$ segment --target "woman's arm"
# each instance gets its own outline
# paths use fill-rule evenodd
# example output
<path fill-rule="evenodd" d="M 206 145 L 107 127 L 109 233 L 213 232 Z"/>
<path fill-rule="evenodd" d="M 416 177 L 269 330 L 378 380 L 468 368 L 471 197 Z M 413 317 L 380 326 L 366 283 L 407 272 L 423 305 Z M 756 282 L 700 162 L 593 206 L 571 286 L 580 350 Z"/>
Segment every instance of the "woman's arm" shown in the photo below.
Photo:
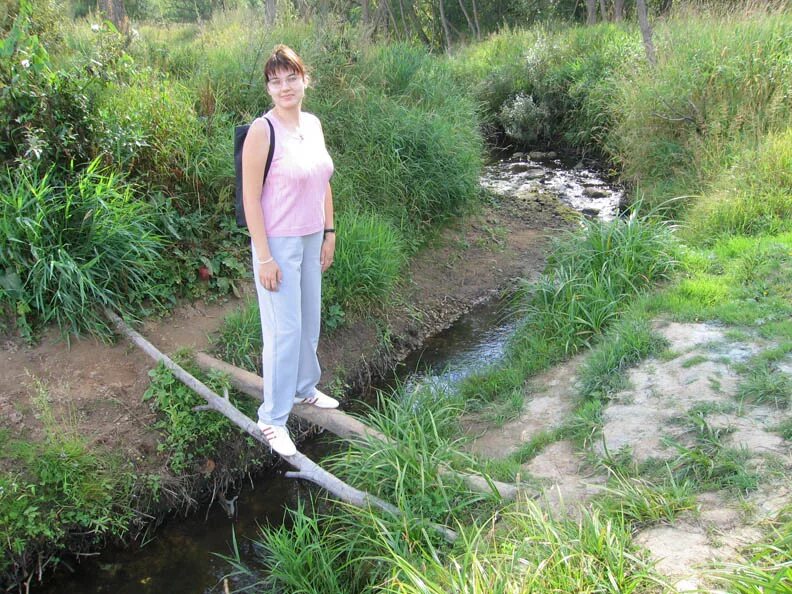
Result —
<path fill-rule="evenodd" d="M 335 242 L 336 236 L 334 231 L 325 233 L 322 245 L 320 260 L 322 272 L 326 271 L 333 263 L 335 247 Z M 329 181 L 326 188 L 324 209 L 325 219 L 325 229 L 334 229 L 334 216 L 332 192 Z"/>
<path fill-rule="evenodd" d="M 243 181 L 243 204 L 248 227 L 258 259 L 256 272 L 263 287 L 268 290 L 276 291 L 282 279 L 282 273 L 277 263 L 272 258 L 269 248 L 263 212 L 261 206 L 262 184 L 270 140 L 269 135 L 269 127 L 262 117 L 253 122 L 248 132 L 243 148 L 242 159 Z"/>

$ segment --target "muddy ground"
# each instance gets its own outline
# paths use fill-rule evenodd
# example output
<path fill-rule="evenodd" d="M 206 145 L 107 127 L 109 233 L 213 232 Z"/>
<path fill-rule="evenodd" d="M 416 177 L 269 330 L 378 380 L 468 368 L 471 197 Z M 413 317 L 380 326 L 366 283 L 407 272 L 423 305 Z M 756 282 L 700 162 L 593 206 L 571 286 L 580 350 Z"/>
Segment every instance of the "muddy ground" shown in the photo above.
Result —
<path fill-rule="evenodd" d="M 574 513 L 603 491 L 609 475 L 599 462 L 604 456 L 629 456 L 638 463 L 652 461 L 673 465 L 681 447 L 694 448 L 697 432 L 690 429 L 689 418 L 703 419 L 725 446 L 746 453 L 746 469 L 758 477 L 758 487 L 742 494 L 728 489 L 698 493 L 694 508 L 671 522 L 660 522 L 638 530 L 633 541 L 643 549 L 674 591 L 722 592 L 712 578 L 713 570 L 726 563 L 743 562 L 746 547 L 762 538 L 764 524 L 792 502 L 792 442 L 783 438 L 776 429 L 780 423 L 792 416 L 792 409 L 742 401 L 737 397 L 740 378 L 734 367 L 775 345 L 749 333 L 747 340 L 732 339 L 724 326 L 704 323 L 683 324 L 657 319 L 654 327 L 668 342 L 668 350 L 660 357 L 650 357 L 628 373 L 629 387 L 617 393 L 604 409 L 602 431 L 590 448 L 580 449 L 568 440 L 550 444 L 521 468 L 522 478 L 540 486 L 540 500 L 553 512 Z M 557 427 L 570 418 L 577 400 L 577 375 L 585 354 L 552 368 L 530 380 L 526 389 L 526 401 L 518 418 L 496 427 L 471 418 L 467 422 L 471 450 L 484 457 L 504 458 L 542 431 Z M 779 369 L 792 372 L 792 356 L 786 356 Z"/>

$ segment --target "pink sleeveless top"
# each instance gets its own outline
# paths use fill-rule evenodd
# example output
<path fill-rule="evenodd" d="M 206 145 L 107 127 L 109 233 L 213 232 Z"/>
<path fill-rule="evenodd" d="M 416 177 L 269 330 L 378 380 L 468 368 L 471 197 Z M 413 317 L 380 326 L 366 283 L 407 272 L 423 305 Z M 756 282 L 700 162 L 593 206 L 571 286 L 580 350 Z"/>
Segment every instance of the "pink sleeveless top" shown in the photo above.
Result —
<path fill-rule="evenodd" d="M 272 110 L 264 114 L 273 125 L 275 136 L 275 148 L 271 165 L 262 192 L 261 203 L 267 235 L 275 237 L 308 235 L 323 230 L 325 221 L 324 206 L 327 184 L 334 170 L 333 162 L 326 149 L 320 121 L 313 114 L 301 112 L 301 137 L 287 130 Z"/>

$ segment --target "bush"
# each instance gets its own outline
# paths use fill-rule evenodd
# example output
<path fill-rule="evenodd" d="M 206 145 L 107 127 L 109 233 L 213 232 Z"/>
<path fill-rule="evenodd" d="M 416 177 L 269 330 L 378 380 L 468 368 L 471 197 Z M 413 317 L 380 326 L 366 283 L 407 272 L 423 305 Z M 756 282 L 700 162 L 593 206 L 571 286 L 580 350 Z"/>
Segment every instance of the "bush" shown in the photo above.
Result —
<path fill-rule="evenodd" d="M 587 345 L 618 317 L 627 301 L 647 289 L 654 283 L 668 278 L 675 267 L 675 242 L 668 226 L 654 216 L 640 216 L 634 211 L 629 217 L 608 222 L 586 220 L 582 231 L 573 232 L 556 241 L 548 261 L 547 269 L 538 282 L 523 286 L 524 312 L 529 316 L 525 328 L 516 335 L 539 333 L 548 338 L 563 344 L 565 353 L 572 353 Z"/>
<path fill-rule="evenodd" d="M 48 437 L 45 443 L 35 445 L 25 442 L 7 441 L 0 436 L 3 454 L 1 459 L 25 470 L 0 473 L 0 572 L 5 576 L 22 578 L 26 569 L 34 563 L 33 556 L 59 541 L 65 550 L 65 542 L 70 534 L 78 533 L 82 536 L 74 545 L 75 550 L 85 546 L 86 541 L 96 541 L 109 536 L 122 536 L 133 518 L 131 507 L 134 477 L 131 473 L 119 472 L 118 460 L 104 453 L 91 451 L 80 438 L 63 435 Z"/>
<path fill-rule="evenodd" d="M 658 53 L 662 58 L 656 70 L 637 70 L 628 84 L 623 84 L 614 107 L 620 114 L 607 142 L 609 151 L 616 156 L 628 179 L 641 182 L 653 195 L 653 201 L 661 201 L 671 196 L 701 193 L 728 168 L 741 153 L 755 149 L 765 134 L 786 129 L 792 115 L 792 71 L 788 57 L 792 51 L 792 41 L 787 34 L 792 20 L 790 13 L 763 14 L 757 13 L 748 18 L 706 18 L 690 16 L 673 20 L 658 32 Z"/>
<path fill-rule="evenodd" d="M 96 115 L 101 127 L 95 137 L 101 152 L 107 155 L 116 169 L 125 171 L 131 176 L 150 186 L 164 188 L 173 193 L 187 185 L 186 174 L 187 156 L 196 144 L 202 144 L 205 137 L 205 132 L 192 108 L 192 102 L 185 89 L 175 84 L 167 84 L 154 77 L 142 77 L 133 84 L 108 84 L 97 100 Z"/>
<path fill-rule="evenodd" d="M 336 302 L 346 308 L 355 309 L 383 300 L 394 286 L 405 258 L 405 246 L 403 240 L 391 225 L 376 215 L 363 213 L 345 212 L 337 217 L 336 226 L 339 230 L 334 263 L 325 276 L 323 291 L 323 300 L 326 309 Z"/>
<path fill-rule="evenodd" d="M 15 177 L 8 173 L 0 182 L 0 270 L 4 271 L 0 288 L 0 303 L 17 314 L 20 328 L 30 333 L 32 321 L 54 321 L 64 334 L 86 331 L 106 334 L 108 329 L 99 308 L 106 306 L 128 314 L 145 298 L 154 281 L 154 274 L 162 259 L 163 240 L 157 231 L 158 214 L 149 204 L 137 199 L 130 188 L 114 173 L 101 170 L 95 160 L 84 173 L 74 175 L 74 181 L 61 185 L 53 179 L 52 170 L 39 178 L 23 173 Z"/>

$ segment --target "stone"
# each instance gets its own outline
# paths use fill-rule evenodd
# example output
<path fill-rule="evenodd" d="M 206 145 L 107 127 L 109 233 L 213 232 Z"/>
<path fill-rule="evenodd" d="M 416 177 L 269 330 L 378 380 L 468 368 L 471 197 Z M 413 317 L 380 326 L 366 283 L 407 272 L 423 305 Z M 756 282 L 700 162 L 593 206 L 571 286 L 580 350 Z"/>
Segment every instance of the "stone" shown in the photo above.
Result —
<path fill-rule="evenodd" d="M 585 187 L 583 190 L 583 195 L 592 198 L 605 198 L 609 196 L 609 191 L 605 190 L 595 187 Z"/>

